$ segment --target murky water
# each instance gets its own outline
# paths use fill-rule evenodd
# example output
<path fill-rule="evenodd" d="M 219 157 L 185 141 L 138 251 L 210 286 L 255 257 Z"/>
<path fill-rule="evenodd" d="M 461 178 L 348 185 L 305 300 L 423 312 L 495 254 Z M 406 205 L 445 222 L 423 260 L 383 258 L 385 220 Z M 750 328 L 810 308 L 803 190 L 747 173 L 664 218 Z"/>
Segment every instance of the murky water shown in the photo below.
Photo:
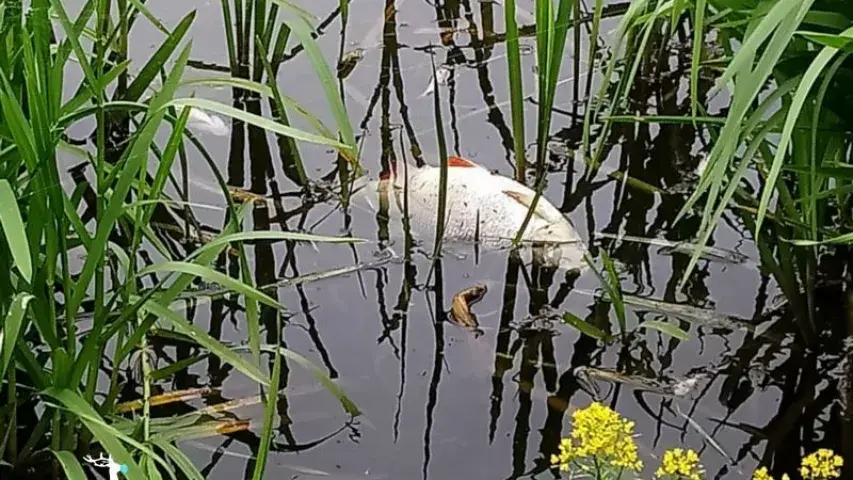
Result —
<path fill-rule="evenodd" d="M 589 272 L 577 279 L 516 262 L 506 252 L 449 253 L 430 276 L 430 261 L 417 253 L 409 264 L 397 259 L 378 268 L 279 291 L 279 298 L 293 313 L 283 332 L 287 347 L 308 357 L 338 381 L 364 414 L 354 420 L 299 365 L 288 365 L 285 377 L 289 393 L 279 404 L 280 419 L 267 478 L 432 479 L 550 477 L 547 458 L 567 431 L 571 411 L 592 401 L 572 371 L 579 366 L 610 368 L 637 375 L 678 377 L 701 371 L 709 376 L 692 394 L 678 400 L 601 385 L 605 401 L 636 422 L 648 479 L 664 449 L 684 445 L 700 451 L 710 478 L 746 478 L 763 457 L 784 448 L 772 438 L 787 438 L 805 401 L 791 384 L 800 362 L 783 327 L 774 341 L 753 334 L 707 329 L 681 321 L 691 340 L 679 342 L 650 330 L 633 336 L 627 344 L 606 347 L 560 323 L 524 325 L 548 306 L 606 326 L 609 305 L 590 296 L 599 283 Z M 502 5 L 488 1 L 447 1 L 439 8 L 424 0 L 354 0 L 344 36 L 336 1 L 302 2 L 325 21 L 319 44 L 334 65 L 342 51 L 365 48 L 365 55 L 344 82 L 350 119 L 363 131 L 363 165 L 374 175 L 392 155 L 401 158 L 401 132 L 407 151 L 414 140 L 426 153 L 437 151 L 432 96 L 427 92 L 431 74 L 429 45 L 439 46 L 435 61 L 452 65 L 452 74 L 440 91 L 449 151 L 511 176 L 512 159 Z M 552 128 L 554 136 L 546 196 L 568 215 L 586 242 L 598 231 L 690 241 L 696 225 L 689 220 L 673 225 L 685 197 L 681 193 L 653 194 L 609 178 L 606 174 L 617 169 L 667 192 L 677 192 L 695 169 L 709 137 L 689 126 L 630 125 L 616 129 L 616 145 L 595 178 L 585 177 L 583 164 L 559 153 L 578 147 L 582 114 L 574 115 L 575 77 L 571 33 Z M 702 261 L 682 293 L 675 290 L 689 257 L 660 253 L 657 246 L 620 243 L 613 252 L 627 294 L 714 309 L 756 323 L 778 319 L 764 313 L 778 289 L 758 272 L 754 262 L 740 265 Z M 258 283 L 372 260 L 385 230 L 376 212 L 354 207 L 345 213 L 334 198 L 318 201 L 294 195 L 283 198 L 284 210 L 258 209 L 252 214 L 255 228 L 287 228 L 334 235 L 345 233 L 372 241 L 358 246 L 260 245 L 249 248 Z M 230 138 L 204 137 L 228 183 L 263 195 L 299 192 L 286 176 L 274 137 L 239 129 Z M 210 479 L 241 478 L 252 469 L 251 455 L 257 448 L 259 426 L 252 431 L 182 443 L 183 448 Z M 192 8 L 199 10 L 192 32 L 194 65 L 228 63 L 219 2 L 199 0 L 191 2 L 148 2 L 154 13 L 170 27 Z M 631 100 L 661 114 L 686 113 L 683 61 L 674 53 L 661 75 L 640 84 Z M 297 53 L 282 64 L 279 82 L 282 90 L 332 126 L 334 121 L 304 53 Z M 198 363 L 167 388 L 222 387 L 220 401 L 256 394 L 251 383 L 214 359 Z M 246 342 L 242 314 L 224 299 L 188 311 L 192 319 L 225 342 Z M 452 294 L 478 282 L 489 287 L 485 299 L 474 307 L 484 334 L 478 338 L 446 320 Z M 712 244 L 758 259 L 755 248 L 736 219 L 728 218 L 717 231 Z M 309 177 L 334 179 L 334 154 L 317 146 L 301 145 Z M 132 34 L 132 57 L 147 58 L 163 36 L 141 20 Z M 191 149 L 189 161 L 197 183 L 214 183 L 202 159 Z M 525 90 L 533 93 L 535 54 L 522 56 Z M 230 90 L 196 89 L 196 95 L 232 103 Z M 199 220 L 216 228 L 222 225 L 221 212 L 198 210 Z M 221 197 L 201 189 L 193 192 L 193 202 L 221 204 Z M 535 134 L 536 105 L 527 101 L 528 143 Z M 628 309 L 628 325 L 663 316 Z M 731 461 L 709 444 L 682 412 L 716 440 Z M 164 345 L 163 355 L 174 361 L 192 352 Z M 260 408 L 235 411 L 236 416 L 260 421 Z M 451 43 L 443 45 L 439 26 L 455 29 Z M 211 72 L 195 67 L 187 76 L 211 76 Z M 532 12 L 532 0 L 519 0 L 519 7 Z M 532 52 L 533 38 L 522 39 L 524 50 Z M 531 25 L 532 17 L 519 16 L 520 25 Z M 586 71 L 584 45 L 579 77 Z M 390 246 L 402 258 L 403 245 Z"/>

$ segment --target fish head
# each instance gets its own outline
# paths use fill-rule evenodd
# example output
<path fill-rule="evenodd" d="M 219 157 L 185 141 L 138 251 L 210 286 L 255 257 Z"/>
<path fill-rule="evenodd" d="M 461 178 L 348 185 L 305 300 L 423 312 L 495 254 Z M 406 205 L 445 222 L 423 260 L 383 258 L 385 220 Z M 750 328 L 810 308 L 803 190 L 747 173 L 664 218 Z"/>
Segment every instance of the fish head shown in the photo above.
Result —
<path fill-rule="evenodd" d="M 586 247 L 567 219 L 559 222 L 549 223 L 534 230 L 531 235 L 531 239 L 534 244 L 533 253 L 535 261 L 543 265 L 562 268 L 568 271 L 577 270 L 582 271 L 587 267 L 584 257 Z"/>

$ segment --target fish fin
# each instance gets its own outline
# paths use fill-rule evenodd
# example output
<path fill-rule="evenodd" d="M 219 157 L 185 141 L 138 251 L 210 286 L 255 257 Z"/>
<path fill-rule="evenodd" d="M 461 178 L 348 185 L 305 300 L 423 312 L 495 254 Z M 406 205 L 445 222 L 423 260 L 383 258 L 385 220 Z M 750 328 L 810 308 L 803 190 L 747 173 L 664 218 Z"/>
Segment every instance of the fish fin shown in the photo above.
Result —
<path fill-rule="evenodd" d="M 448 156 L 448 167 L 457 167 L 470 168 L 481 167 L 475 163 L 470 160 L 457 156 Z"/>
<path fill-rule="evenodd" d="M 532 197 L 516 191 L 505 190 L 502 192 L 526 208 L 529 208 L 532 203 Z M 548 220 L 541 207 L 537 202 L 537 207 L 533 214 L 543 219 Z"/>

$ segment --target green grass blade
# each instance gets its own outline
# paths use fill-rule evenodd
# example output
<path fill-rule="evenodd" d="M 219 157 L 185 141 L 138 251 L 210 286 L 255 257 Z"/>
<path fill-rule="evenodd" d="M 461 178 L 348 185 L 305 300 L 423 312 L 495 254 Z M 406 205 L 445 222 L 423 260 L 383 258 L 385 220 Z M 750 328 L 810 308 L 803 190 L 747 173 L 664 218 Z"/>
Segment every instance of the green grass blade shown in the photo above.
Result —
<path fill-rule="evenodd" d="M 148 448 L 105 423 L 92 406 L 85 401 L 78 393 L 65 389 L 50 387 L 43 392 L 46 396 L 54 398 L 66 409 L 75 415 L 94 435 L 108 453 L 117 463 L 127 465 L 128 469 L 126 475 L 129 480 L 145 480 L 146 477 L 142 470 L 122 443 L 127 443 L 141 450 L 152 453 Z"/>
<path fill-rule="evenodd" d="M 723 73 L 717 80 L 717 84 L 713 91 L 717 90 L 733 79 L 736 74 L 750 69 L 752 60 L 760 47 L 785 19 L 790 16 L 796 7 L 801 4 L 801 0 L 778 0 L 767 14 L 763 16 L 757 26 L 747 37 Z"/>
<path fill-rule="evenodd" d="M 195 258 L 210 250 L 219 248 L 234 242 L 253 241 L 297 241 L 327 243 L 364 243 L 366 240 L 353 237 L 329 237 L 295 232 L 277 231 L 250 231 L 218 236 L 192 253 L 186 260 Z"/>
<path fill-rule="evenodd" d="M 328 103 L 337 122 L 343 143 L 348 147 L 343 153 L 348 160 L 357 164 L 357 146 L 353 130 L 334 75 L 329 65 L 324 58 L 319 45 L 312 35 L 312 28 L 306 20 L 304 14 L 287 23 L 302 45 L 323 88 Z M 270 0 L 286 10 L 299 13 L 299 8 L 289 2 L 282 0 Z"/>
<path fill-rule="evenodd" d="M 2 364 L 0 364 L 0 378 L 5 378 L 6 369 L 10 364 L 14 350 L 22 330 L 23 322 L 28 304 L 36 297 L 32 295 L 22 292 L 16 295 L 7 314 L 4 322 L 2 326 Z"/>
<path fill-rule="evenodd" d="M 127 101 L 138 101 L 156 77 L 171 56 L 190 28 L 195 18 L 196 12 L 191 10 L 178 24 L 169 36 L 141 69 L 133 81 L 128 87 L 126 93 L 121 99 Z"/>
<path fill-rule="evenodd" d="M 169 104 L 179 108 L 188 106 L 210 111 L 241 120 L 249 124 L 298 140 L 331 146 L 351 155 L 354 149 L 334 139 L 316 135 L 291 127 L 280 124 L 270 119 L 257 115 L 211 100 L 198 98 L 182 98 L 173 100 Z"/>
<path fill-rule="evenodd" d="M 278 402 L 279 382 L 281 375 L 281 357 L 280 348 L 273 351 L 274 361 L 271 377 L 271 385 L 267 392 L 264 413 L 264 418 L 263 425 L 260 437 L 260 445 L 257 453 L 257 457 L 253 477 L 254 480 L 262 480 L 271 444 L 273 428 L 276 409 Z M 276 325 L 279 338 L 282 330 L 281 321 L 281 312 L 276 312 Z M 276 340 L 280 343 L 281 339 Z"/>
<path fill-rule="evenodd" d="M 609 335 L 595 326 L 581 319 L 575 315 L 569 312 L 565 312 L 562 317 L 563 323 L 567 324 L 575 328 L 581 333 L 596 339 L 607 342 L 609 341 Z"/>
<path fill-rule="evenodd" d="M 621 333 L 625 334 L 627 326 L 625 308 L 624 302 L 622 296 L 620 279 L 614 267 L 612 260 L 605 250 L 601 250 L 602 260 L 608 275 L 609 284 L 608 293 L 616 314 Z"/>
<path fill-rule="evenodd" d="M 0 223 L 14 262 L 22 276 L 29 284 L 32 280 L 33 269 L 30 249 L 26 235 L 27 231 L 23 222 L 15 195 L 10 184 L 6 179 L 1 179 L 0 184 Z"/>
<path fill-rule="evenodd" d="M 695 4 L 694 21 L 693 27 L 694 31 L 693 45 L 691 63 L 690 85 L 691 97 L 691 116 L 697 117 L 698 93 L 699 65 L 703 49 L 705 32 L 704 27 L 704 22 L 706 6 L 706 0 L 696 0 Z M 676 28 L 673 22 L 673 28 Z"/>
<path fill-rule="evenodd" d="M 205 480 L 199 471 L 188 457 L 177 447 L 166 441 L 161 441 L 156 438 L 151 438 L 150 442 L 155 445 L 163 451 L 166 457 L 174 463 L 178 470 L 184 474 L 188 480 Z"/>
<path fill-rule="evenodd" d="M 73 453 L 68 451 L 60 451 L 50 450 L 51 452 L 56 458 L 60 464 L 65 475 L 68 480 L 87 480 L 87 477 L 80 463 Z"/>
<path fill-rule="evenodd" d="M 253 380 L 263 385 L 269 385 L 270 381 L 256 366 L 250 363 L 197 326 L 191 323 L 157 301 L 149 301 L 144 304 L 144 309 L 164 320 L 169 324 L 179 333 L 191 338 L 200 345 Z M 132 296 L 132 301 L 138 301 L 140 297 Z"/>
<path fill-rule="evenodd" d="M 516 180 L 523 183 L 525 179 L 526 163 L 524 121 L 524 115 L 522 73 L 520 56 L 518 30 L 516 18 L 516 5 L 515 0 L 507 0 L 504 7 L 505 13 L 507 62 L 509 80 L 513 139 L 516 167 Z"/>
<path fill-rule="evenodd" d="M 161 92 L 152 99 L 149 111 L 150 116 L 131 147 L 106 209 L 98 225 L 97 230 L 78 280 L 78 286 L 70 300 L 68 310 L 74 314 L 85 296 L 87 287 L 93 276 L 99 260 L 103 256 L 108 238 L 113 232 L 115 222 L 124 212 L 124 203 L 132 184 L 136 180 L 138 173 L 147 163 L 149 147 L 155 136 L 165 113 L 162 107 L 177 88 L 177 83 L 189 58 L 190 45 L 187 45 L 174 66 Z"/>
<path fill-rule="evenodd" d="M 149 274 L 157 272 L 171 272 L 182 273 L 196 276 L 210 282 L 215 282 L 226 288 L 242 294 L 252 299 L 263 303 L 274 308 L 283 310 L 285 307 L 275 300 L 262 292 L 234 278 L 208 267 L 192 263 L 177 261 L 170 261 L 152 265 L 143 269 L 138 272 L 137 276 L 142 277 Z"/>
<path fill-rule="evenodd" d="M 810 92 L 833 58 L 840 50 L 834 47 L 824 47 L 815 58 L 804 75 L 790 105 L 778 147 L 765 183 L 761 196 L 759 204 L 755 230 L 757 238 L 759 233 L 770 202 L 770 198 L 776 189 L 776 183 L 792 138 L 792 134 Z M 840 34 L 853 40 L 853 26 Z"/>
<path fill-rule="evenodd" d="M 272 352 L 278 350 L 279 354 L 287 359 L 295 362 L 313 374 L 321 383 L 326 388 L 337 397 L 346 412 L 353 416 L 359 416 L 361 413 L 355 404 L 349 398 L 340 386 L 331 379 L 321 370 L 304 357 L 292 351 L 282 347 L 273 345 L 265 345 L 261 347 L 262 351 Z"/>
<path fill-rule="evenodd" d="M 653 329 L 677 339 L 684 341 L 689 340 L 689 334 L 682 329 L 670 323 L 650 320 L 651 321 L 644 321 L 635 328 L 639 329 L 640 328 Z"/>

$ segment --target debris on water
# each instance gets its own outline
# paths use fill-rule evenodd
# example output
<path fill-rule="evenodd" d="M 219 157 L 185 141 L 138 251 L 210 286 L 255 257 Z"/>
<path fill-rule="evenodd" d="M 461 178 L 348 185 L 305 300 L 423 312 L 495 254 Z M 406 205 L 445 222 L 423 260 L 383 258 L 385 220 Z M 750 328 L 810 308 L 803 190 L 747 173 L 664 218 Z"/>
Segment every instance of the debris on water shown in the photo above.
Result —
<path fill-rule="evenodd" d="M 547 334 L 550 336 L 555 336 L 559 335 L 559 331 L 557 327 L 561 322 L 561 314 L 555 309 L 547 305 L 534 315 L 529 315 L 519 322 L 514 322 L 513 327 L 521 334 Z"/>
<path fill-rule="evenodd" d="M 356 48 L 344 54 L 337 66 L 337 76 L 340 80 L 346 78 L 354 69 L 358 63 L 364 58 L 365 52 L 364 48 Z"/>
<path fill-rule="evenodd" d="M 228 189 L 230 197 L 235 201 L 242 203 L 252 203 L 256 205 L 267 205 L 269 199 L 262 195 L 237 187 L 229 186 Z"/>
<path fill-rule="evenodd" d="M 672 379 L 664 377 L 654 378 L 638 375 L 625 374 L 611 369 L 581 366 L 574 369 L 574 374 L 585 390 L 597 399 L 601 399 L 600 390 L 595 381 L 604 381 L 612 383 L 620 383 L 637 390 L 652 392 L 667 396 L 682 397 L 693 391 L 698 382 L 704 375 L 696 374 L 682 379 Z"/>
<path fill-rule="evenodd" d="M 689 305 L 669 303 L 665 302 L 631 295 L 623 294 L 623 299 L 624 303 L 642 309 L 650 310 L 685 320 L 689 322 L 713 328 L 721 328 L 731 330 L 739 330 L 748 332 L 752 332 L 756 329 L 752 324 L 742 319 L 719 313 L 713 310 L 696 307 Z"/>
<path fill-rule="evenodd" d="M 658 253 L 667 254 L 677 253 L 687 255 L 691 255 L 698 245 L 690 242 L 678 242 L 660 238 L 641 237 L 629 235 L 613 234 L 605 232 L 596 232 L 595 235 L 599 237 L 612 239 L 620 241 L 625 241 L 662 246 Z M 750 259 L 745 255 L 735 251 L 713 247 L 704 246 L 700 258 L 705 260 L 733 264 L 746 264 Z"/>
<path fill-rule="evenodd" d="M 459 325 L 473 333 L 475 338 L 481 336 L 484 332 L 480 329 L 476 315 L 471 312 L 471 306 L 480 301 L 484 297 L 488 290 L 486 286 L 482 284 L 478 284 L 461 291 L 452 297 L 450 315 L 453 320 Z"/>
<path fill-rule="evenodd" d="M 443 64 L 436 69 L 435 76 L 430 78 L 429 83 L 425 91 L 421 94 L 419 98 L 422 98 L 433 93 L 434 89 L 433 77 L 434 77 L 439 85 L 445 85 L 450 78 L 453 70 L 448 64 Z"/>

